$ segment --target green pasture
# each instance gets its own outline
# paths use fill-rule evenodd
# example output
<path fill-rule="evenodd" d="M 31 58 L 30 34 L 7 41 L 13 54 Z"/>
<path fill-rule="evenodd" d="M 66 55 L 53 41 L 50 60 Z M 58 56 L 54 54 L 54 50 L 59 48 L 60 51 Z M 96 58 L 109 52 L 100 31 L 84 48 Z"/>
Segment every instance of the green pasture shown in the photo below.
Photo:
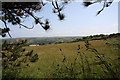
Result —
<path fill-rule="evenodd" d="M 114 39 L 100 40 L 95 40 L 89 41 L 90 45 L 90 47 L 98 51 L 95 53 L 96 52 L 90 50 L 86 50 L 85 43 L 84 41 L 71 43 L 52 44 L 46 45 L 37 46 L 25 47 L 28 50 L 34 50 L 34 53 L 36 53 L 39 55 L 39 59 L 38 61 L 34 63 L 29 63 L 28 61 L 29 67 L 24 64 L 23 64 L 19 67 L 21 68 L 19 73 L 17 76 L 21 78 L 21 77 L 26 78 L 65 78 L 63 77 L 70 78 L 82 78 L 80 79 L 87 78 L 120 78 L 119 73 L 120 75 L 120 62 L 119 47 L 118 47 L 119 45 L 116 38 L 112 38 Z M 73 72 L 71 72 L 65 68 L 72 68 L 73 70 Z M 72 64 L 76 63 L 75 65 L 71 66 L 71 62 Z M 63 59 L 65 58 L 65 60 L 63 63 Z M 80 49 L 77 48 L 79 48 L 78 46 L 80 45 Z M 113 43 L 117 43 L 115 44 L 113 46 Z M 99 54 L 98 57 L 96 54 Z M 99 59 L 102 58 L 102 61 Z M 79 74 L 79 75 L 77 74 L 78 72 Z M 55 70 L 58 69 L 60 70 Z M 72 75 L 70 74 L 73 73 Z M 99 57 L 101 58 L 98 58 Z"/>

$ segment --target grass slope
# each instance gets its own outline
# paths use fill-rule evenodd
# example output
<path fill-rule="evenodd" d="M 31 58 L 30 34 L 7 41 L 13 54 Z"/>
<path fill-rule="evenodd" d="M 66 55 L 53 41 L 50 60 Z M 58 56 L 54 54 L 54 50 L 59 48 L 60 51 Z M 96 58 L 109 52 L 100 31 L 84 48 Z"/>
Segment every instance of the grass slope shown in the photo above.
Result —
<path fill-rule="evenodd" d="M 74 59 L 77 58 L 77 61 L 75 61 L 81 65 L 79 67 L 77 64 L 76 68 L 74 65 L 74 67 L 76 70 L 81 72 L 80 75 L 76 76 L 79 78 L 113 78 L 112 75 L 115 75 L 120 78 L 119 76 L 120 72 L 120 62 L 119 47 L 111 43 L 115 43 L 117 39 L 115 38 L 111 38 L 113 39 L 101 40 L 93 40 L 88 43 L 92 44 L 90 46 L 91 48 L 95 48 L 97 50 L 104 61 L 107 62 L 107 63 L 112 71 L 109 72 L 106 67 L 97 57 L 95 53 L 89 50 L 86 50 L 85 44 L 83 41 L 79 42 L 69 43 L 56 44 L 44 45 L 38 46 L 24 47 L 28 50 L 34 50 L 35 53 L 38 53 L 39 57 L 39 59 L 37 62 L 33 63 L 29 63 L 30 67 L 25 68 L 23 64 L 22 66 L 23 66 L 20 72 L 19 77 L 39 78 L 54 78 L 53 73 L 57 71 L 56 70 L 58 64 L 60 65 L 65 64 L 63 65 L 69 66 L 69 62 L 70 63 L 74 62 Z M 66 59 L 66 62 L 63 63 L 62 61 L 65 55 Z M 80 45 L 80 49 L 78 49 L 78 45 Z M 81 56 L 77 55 L 80 51 L 80 55 Z M 112 73 L 113 72 L 115 73 Z"/>

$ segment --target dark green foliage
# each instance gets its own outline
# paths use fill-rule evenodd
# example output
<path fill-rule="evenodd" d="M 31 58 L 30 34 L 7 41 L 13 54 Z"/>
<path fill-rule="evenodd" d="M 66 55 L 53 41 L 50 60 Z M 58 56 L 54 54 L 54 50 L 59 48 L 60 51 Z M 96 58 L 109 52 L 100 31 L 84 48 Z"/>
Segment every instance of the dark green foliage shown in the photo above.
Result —
<path fill-rule="evenodd" d="M 109 37 L 110 38 L 115 37 L 119 37 L 120 35 L 120 33 L 115 34 L 114 32 L 114 34 L 110 34 Z"/>
<path fill-rule="evenodd" d="M 23 49 L 23 53 L 25 50 L 26 49 Z"/>
<path fill-rule="evenodd" d="M 38 59 L 38 54 L 34 54 L 30 60 L 32 62 L 34 62 L 38 60 L 39 58 Z"/>
<path fill-rule="evenodd" d="M 9 32 L 11 30 L 8 28 L 3 28 L 5 29 L 1 29 L 1 33 L 0 33 L 2 36 L 3 37 L 7 36 L 6 35 L 5 33 Z"/>
<path fill-rule="evenodd" d="M 106 35 L 102 34 L 98 35 L 93 35 L 92 37 L 92 35 L 84 37 L 81 39 L 77 39 L 72 42 L 76 42 L 89 40 L 105 40 L 111 38 L 115 38 L 120 36 L 120 33 L 112 33 L 114 34 Z"/>
<path fill-rule="evenodd" d="M 33 52 L 33 51 L 32 49 L 29 53 L 29 56 L 31 56 Z"/>
<path fill-rule="evenodd" d="M 22 48 L 23 46 L 27 41 L 26 39 L 22 39 L 22 40 L 14 42 L 11 44 L 6 41 L 2 44 L 2 52 L 1 50 L 2 56 L 2 64 L 3 74 L 3 78 L 7 77 L 5 76 L 10 76 L 15 77 L 14 72 L 16 75 L 19 70 L 19 69 L 16 68 L 19 67 L 21 64 L 27 62 L 25 61 L 30 61 L 34 62 L 38 60 L 38 55 L 33 53 L 33 50 L 29 51 L 31 52 L 27 51 L 25 50 L 27 49 Z M 12 74 L 9 74 L 10 73 Z"/>

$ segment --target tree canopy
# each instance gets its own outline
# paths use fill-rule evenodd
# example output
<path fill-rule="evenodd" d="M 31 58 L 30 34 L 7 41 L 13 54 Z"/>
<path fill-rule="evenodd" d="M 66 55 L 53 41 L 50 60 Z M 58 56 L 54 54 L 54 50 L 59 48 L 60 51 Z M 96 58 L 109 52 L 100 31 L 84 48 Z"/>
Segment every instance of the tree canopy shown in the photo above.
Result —
<path fill-rule="evenodd" d="M 34 27 L 34 25 L 31 26 L 33 27 L 29 27 L 24 24 L 23 23 L 23 19 L 28 17 L 30 16 L 34 19 L 35 23 L 35 24 L 39 24 L 44 30 L 48 30 L 50 28 L 50 24 L 49 19 L 45 19 L 45 21 L 42 21 L 42 17 L 36 17 L 38 16 L 34 15 L 34 12 L 37 12 L 41 10 L 43 6 L 44 7 L 47 4 L 41 0 L 40 2 L 2 2 L 2 9 L 1 13 L 2 13 L 0 20 L 4 23 L 4 25 L 1 29 L 0 27 L 0 35 L 3 37 L 7 36 L 6 35 L 7 32 L 9 36 L 12 37 L 9 32 L 10 30 L 10 26 L 6 25 L 9 23 L 12 23 L 12 25 L 19 25 L 20 29 L 22 27 L 24 27 L 28 29 L 33 29 Z M 65 16 L 65 15 L 60 12 L 64 9 L 64 7 L 65 5 L 73 1 L 69 0 L 65 0 L 61 1 L 55 0 L 56 1 L 51 1 L 47 0 L 52 4 L 53 8 L 53 13 L 57 14 L 57 15 L 59 19 L 60 20 L 64 20 Z M 98 15 L 103 11 L 105 7 L 109 7 L 113 1 L 114 0 L 84 0 L 83 3 L 84 6 L 87 7 L 93 4 L 98 3 L 103 3 L 103 5 L 102 9 L 97 12 L 97 16 Z"/>

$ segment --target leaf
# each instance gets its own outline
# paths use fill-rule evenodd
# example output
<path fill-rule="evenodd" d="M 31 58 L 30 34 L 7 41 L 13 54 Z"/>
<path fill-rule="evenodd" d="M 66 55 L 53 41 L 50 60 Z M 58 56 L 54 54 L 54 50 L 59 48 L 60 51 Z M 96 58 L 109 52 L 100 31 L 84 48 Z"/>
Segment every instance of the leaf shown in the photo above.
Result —
<path fill-rule="evenodd" d="M 25 47 L 23 50 L 24 53 L 25 49 Z"/>
<path fill-rule="evenodd" d="M 31 56 L 33 52 L 33 51 L 32 49 L 29 53 L 29 56 Z"/>

